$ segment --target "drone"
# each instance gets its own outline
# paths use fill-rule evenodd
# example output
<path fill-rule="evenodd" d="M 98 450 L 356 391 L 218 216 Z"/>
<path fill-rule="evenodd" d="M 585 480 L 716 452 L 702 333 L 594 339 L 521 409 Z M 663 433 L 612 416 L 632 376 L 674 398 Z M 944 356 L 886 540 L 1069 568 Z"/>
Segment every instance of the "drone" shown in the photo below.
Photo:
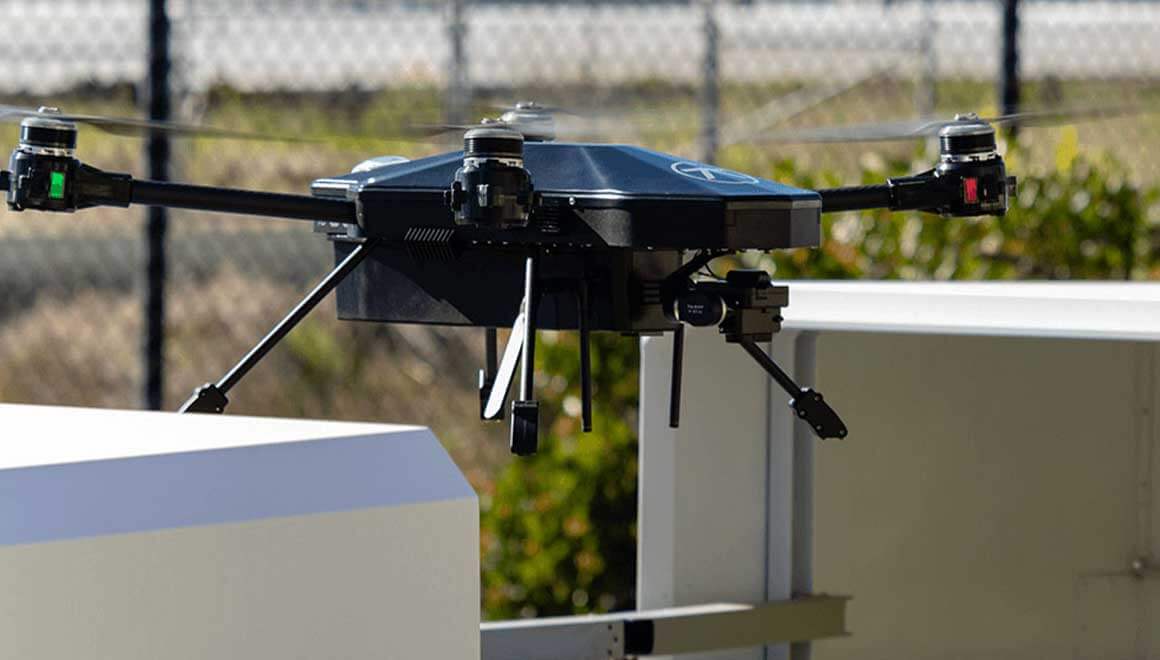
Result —
<path fill-rule="evenodd" d="M 591 332 L 614 332 L 636 336 L 674 332 L 669 425 L 679 425 L 684 326 L 717 327 L 724 340 L 745 350 L 788 395 L 790 408 L 820 438 L 846 438 L 847 426 L 821 393 L 798 384 L 760 347 L 781 329 L 782 309 L 789 304 L 788 287 L 774 284 L 766 271 L 737 269 L 718 279 L 698 275 L 714 258 L 743 251 L 818 247 L 821 239 L 821 214 L 872 209 L 915 210 L 950 217 L 1004 215 L 1015 189 L 997 149 L 995 126 L 1059 122 L 1076 113 L 1021 113 L 985 119 L 976 115 L 768 135 L 767 141 L 848 141 L 938 138 L 939 157 L 932 169 L 873 185 L 807 190 L 632 145 L 558 141 L 553 108 L 525 102 L 476 125 L 440 127 L 463 131 L 463 150 L 412 160 L 396 157 L 367 160 L 347 174 L 314 180 L 309 196 L 145 180 L 99 169 L 76 159 L 78 124 L 120 133 L 247 137 L 239 133 L 176 123 L 67 114 L 53 108 L 28 109 L 0 106 L 0 119 L 20 119 L 20 140 L 0 178 L 10 209 L 68 212 L 98 206 L 148 205 L 304 220 L 333 244 L 336 266 L 224 376 L 195 390 L 180 412 L 223 413 L 231 389 L 330 292 L 336 290 L 338 317 L 344 320 L 476 327 L 484 329 L 486 350 L 479 385 L 481 419 L 496 422 L 510 412 L 510 450 L 518 456 L 536 453 L 539 436 L 539 403 L 535 396 L 534 361 L 537 330 L 578 331 L 583 432 L 592 431 Z M 506 405 L 518 365 L 522 374 L 517 397 Z M 501 358 L 497 329 L 512 328 Z"/>

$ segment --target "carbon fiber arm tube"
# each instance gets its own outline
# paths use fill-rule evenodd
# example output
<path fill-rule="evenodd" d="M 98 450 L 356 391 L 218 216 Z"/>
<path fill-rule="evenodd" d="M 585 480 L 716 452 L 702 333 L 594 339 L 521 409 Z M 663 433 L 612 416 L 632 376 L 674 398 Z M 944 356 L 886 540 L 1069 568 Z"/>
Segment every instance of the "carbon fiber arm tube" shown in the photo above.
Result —
<path fill-rule="evenodd" d="M 875 184 L 877 185 L 856 186 L 816 190 L 822 198 L 822 213 L 894 207 L 890 184 Z"/>
<path fill-rule="evenodd" d="M 133 179 L 131 184 L 130 203 L 136 204 L 296 219 L 328 221 L 352 224 L 357 223 L 355 203 L 349 201 L 319 198 L 306 195 L 274 193 Z"/>

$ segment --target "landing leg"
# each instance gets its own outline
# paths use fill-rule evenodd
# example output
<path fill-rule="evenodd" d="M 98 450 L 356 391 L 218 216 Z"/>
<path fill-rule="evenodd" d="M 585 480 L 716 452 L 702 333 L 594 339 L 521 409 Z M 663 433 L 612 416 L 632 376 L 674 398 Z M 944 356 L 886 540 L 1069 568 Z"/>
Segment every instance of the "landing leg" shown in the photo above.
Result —
<path fill-rule="evenodd" d="M 179 412 L 222 413 L 229 402 L 227 393 L 282 339 L 351 272 L 362 262 L 375 245 L 371 240 L 360 244 L 300 302 L 254 347 L 216 383 L 208 383 L 196 389 L 191 397 L 180 407 Z"/>
<path fill-rule="evenodd" d="M 523 303 L 514 323 L 493 381 L 487 390 L 486 399 L 482 413 L 482 419 L 486 421 L 498 421 L 503 419 L 503 408 L 509 394 L 522 351 L 524 338 L 525 326 L 524 322 L 526 303 Z"/>
<path fill-rule="evenodd" d="M 538 447 L 539 402 L 534 399 L 534 363 L 537 301 L 539 292 L 536 281 L 538 273 L 538 257 L 534 254 L 527 257 L 525 273 L 524 320 L 524 334 L 521 359 L 522 374 L 520 392 L 520 399 L 512 403 L 512 413 L 510 443 L 510 449 L 513 454 L 524 456 L 534 454 Z"/>
<path fill-rule="evenodd" d="M 822 395 L 811 388 L 802 388 L 771 359 L 752 339 L 744 338 L 737 341 L 792 398 L 790 404 L 797 416 L 808 424 L 820 438 L 845 438 L 848 432 L 844 423 L 830 405 L 826 403 Z"/>
<path fill-rule="evenodd" d="M 498 353 L 497 346 L 497 330 L 493 328 L 485 328 L 485 359 L 484 368 L 480 370 L 479 384 L 480 406 L 480 417 L 487 422 L 497 418 L 488 416 L 488 402 L 496 382 L 497 372 L 497 357 Z M 508 391 L 505 386 L 504 391 Z"/>

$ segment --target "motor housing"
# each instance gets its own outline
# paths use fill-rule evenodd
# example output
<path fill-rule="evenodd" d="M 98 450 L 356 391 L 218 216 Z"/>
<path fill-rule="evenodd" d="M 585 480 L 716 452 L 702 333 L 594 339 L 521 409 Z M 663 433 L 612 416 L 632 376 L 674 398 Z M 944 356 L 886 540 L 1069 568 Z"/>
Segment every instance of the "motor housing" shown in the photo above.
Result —
<path fill-rule="evenodd" d="M 8 208 L 15 210 L 30 208 L 47 211 L 70 212 L 76 209 L 74 186 L 77 163 L 74 156 L 77 142 L 77 126 L 72 122 L 56 119 L 52 115 L 60 112 L 54 108 L 40 108 L 40 115 L 27 117 L 21 121 L 19 142 L 11 155 L 9 165 L 10 175 L 7 197 Z"/>
<path fill-rule="evenodd" d="M 486 226 L 504 229 L 526 227 L 536 200 L 530 173 L 524 168 L 523 153 L 524 139 L 521 133 L 507 128 L 482 126 L 467 131 L 464 138 L 463 165 L 456 173 L 447 197 L 457 225 Z"/>
<path fill-rule="evenodd" d="M 997 150 L 994 127 L 972 115 L 955 117 L 957 121 L 942 128 L 939 133 L 940 161 L 934 172 L 943 181 L 948 193 L 937 209 L 942 215 L 955 216 L 1003 215 L 1006 211 L 1009 197 L 1013 192 L 1014 178 L 1007 178 L 1004 162 Z"/>

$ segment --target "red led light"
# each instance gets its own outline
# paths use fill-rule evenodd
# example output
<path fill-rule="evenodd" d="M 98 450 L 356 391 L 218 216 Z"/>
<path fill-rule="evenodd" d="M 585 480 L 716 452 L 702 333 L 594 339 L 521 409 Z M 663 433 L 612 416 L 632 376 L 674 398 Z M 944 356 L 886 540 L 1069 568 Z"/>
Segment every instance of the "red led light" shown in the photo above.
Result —
<path fill-rule="evenodd" d="M 963 191 L 964 203 L 969 204 L 978 204 L 978 179 L 973 177 L 963 178 Z"/>

